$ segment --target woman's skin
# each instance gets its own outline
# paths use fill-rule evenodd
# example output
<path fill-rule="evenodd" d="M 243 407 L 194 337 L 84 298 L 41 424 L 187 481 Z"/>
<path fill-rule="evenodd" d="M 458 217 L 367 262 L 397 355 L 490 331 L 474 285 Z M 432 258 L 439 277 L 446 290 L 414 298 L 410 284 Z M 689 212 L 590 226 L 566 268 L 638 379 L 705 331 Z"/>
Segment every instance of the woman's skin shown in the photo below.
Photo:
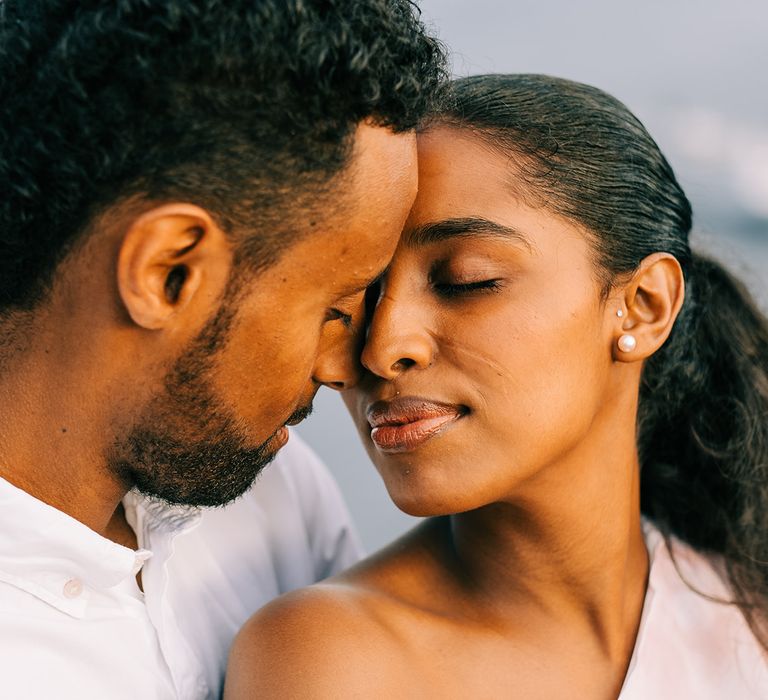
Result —
<path fill-rule="evenodd" d="M 626 674 L 641 615 L 648 570 L 639 509 L 639 470 L 635 434 L 638 389 L 643 362 L 666 341 L 683 300 L 683 277 L 676 259 L 663 253 L 650 256 L 633 277 L 614 281 L 606 293 L 589 245 L 589 233 L 536 203 L 535 193 L 526 193 L 511 161 L 467 130 L 437 126 L 419 138 L 420 191 L 383 285 L 362 357 L 368 375 L 345 399 L 394 503 L 410 514 L 435 517 L 343 576 L 279 599 L 258 613 L 240 634 L 232 653 L 226 698 L 616 698 Z M 624 332 L 636 336 L 637 347 L 623 353 L 616 343 Z"/>

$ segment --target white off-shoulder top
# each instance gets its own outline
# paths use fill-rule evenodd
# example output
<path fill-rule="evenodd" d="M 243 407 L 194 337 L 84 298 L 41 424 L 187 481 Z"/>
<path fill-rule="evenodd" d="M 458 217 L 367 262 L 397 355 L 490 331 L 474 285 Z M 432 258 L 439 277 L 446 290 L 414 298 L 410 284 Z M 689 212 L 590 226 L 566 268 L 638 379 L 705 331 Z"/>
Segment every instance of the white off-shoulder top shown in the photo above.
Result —
<path fill-rule="evenodd" d="M 657 528 L 646 520 L 644 527 L 650 562 L 649 581 L 637 641 L 619 700 L 768 700 L 768 657 L 752 633 L 738 607 L 710 599 L 729 600 L 731 596 L 715 561 L 674 538 L 667 542 Z"/>

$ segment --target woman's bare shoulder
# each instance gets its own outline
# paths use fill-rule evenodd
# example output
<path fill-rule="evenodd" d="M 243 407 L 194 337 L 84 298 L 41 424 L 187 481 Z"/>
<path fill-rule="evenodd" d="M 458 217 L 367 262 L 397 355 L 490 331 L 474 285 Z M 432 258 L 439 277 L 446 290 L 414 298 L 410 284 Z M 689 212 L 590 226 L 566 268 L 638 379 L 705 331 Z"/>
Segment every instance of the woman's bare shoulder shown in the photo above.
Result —
<path fill-rule="evenodd" d="M 393 636 L 382 619 L 376 593 L 352 582 L 335 581 L 316 585 L 284 595 L 264 607 L 249 620 L 235 639 L 230 655 L 225 691 L 225 700 L 241 700 L 247 698 L 295 698 L 384 697 L 383 689 L 392 691 L 393 673 L 401 652 Z"/>
<path fill-rule="evenodd" d="M 407 683 L 409 661 L 404 652 L 409 646 L 408 633 L 414 612 L 421 607 L 415 594 L 434 589 L 430 581 L 439 575 L 431 567 L 432 557 L 427 555 L 431 535 L 428 526 L 417 528 L 387 548 L 344 573 L 325 582 L 286 594 L 264 607 L 249 620 L 238 635 L 231 651 L 224 700 L 240 700 L 244 698 L 280 698 L 397 697 L 409 694 L 402 684 Z"/>

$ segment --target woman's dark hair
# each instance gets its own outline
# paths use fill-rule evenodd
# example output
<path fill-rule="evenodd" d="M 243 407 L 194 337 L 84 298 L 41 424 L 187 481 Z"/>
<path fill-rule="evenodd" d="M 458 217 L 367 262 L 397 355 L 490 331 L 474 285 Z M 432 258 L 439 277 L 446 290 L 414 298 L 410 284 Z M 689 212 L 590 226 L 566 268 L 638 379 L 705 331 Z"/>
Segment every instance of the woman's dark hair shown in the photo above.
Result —
<path fill-rule="evenodd" d="M 0 0 L 0 313 L 31 308 L 45 295 L 57 264 L 99 211 L 134 194 L 153 200 L 184 198 L 207 208 L 227 232 L 248 240 L 253 257 L 268 263 L 310 217 L 299 205 L 313 200 L 348 161 L 354 127 L 364 119 L 400 131 L 414 130 L 446 75 L 442 46 L 427 34 L 412 0 Z"/>
<path fill-rule="evenodd" d="M 668 162 L 638 119 L 619 101 L 594 87 L 542 75 L 486 75 L 457 80 L 451 85 L 432 123 L 468 129 L 510 158 L 520 195 L 589 229 L 598 269 L 607 293 L 614 281 L 636 271 L 644 258 L 656 252 L 670 252 L 681 264 L 686 282 L 686 299 L 668 342 L 645 364 L 640 390 L 638 429 L 642 511 L 668 535 L 673 534 L 698 549 L 721 555 L 736 602 L 764 648 L 768 649 L 768 324 L 752 301 L 744 287 L 717 263 L 690 251 L 691 207 Z"/>

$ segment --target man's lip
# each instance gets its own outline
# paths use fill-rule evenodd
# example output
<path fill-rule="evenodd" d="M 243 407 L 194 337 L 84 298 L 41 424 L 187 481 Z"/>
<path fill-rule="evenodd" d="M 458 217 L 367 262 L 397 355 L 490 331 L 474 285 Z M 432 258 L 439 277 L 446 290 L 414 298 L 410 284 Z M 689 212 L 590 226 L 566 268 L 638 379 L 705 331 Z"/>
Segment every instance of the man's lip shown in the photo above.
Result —
<path fill-rule="evenodd" d="M 466 408 L 460 405 L 441 402 L 421 397 L 411 396 L 397 398 L 391 401 L 376 401 L 367 408 L 366 415 L 369 424 L 372 429 L 384 427 L 396 427 L 418 422 L 460 417 L 467 412 Z"/>
<path fill-rule="evenodd" d="M 312 402 L 304 405 L 298 409 L 285 421 L 284 425 L 291 426 L 297 425 L 311 415 L 313 408 Z"/>

